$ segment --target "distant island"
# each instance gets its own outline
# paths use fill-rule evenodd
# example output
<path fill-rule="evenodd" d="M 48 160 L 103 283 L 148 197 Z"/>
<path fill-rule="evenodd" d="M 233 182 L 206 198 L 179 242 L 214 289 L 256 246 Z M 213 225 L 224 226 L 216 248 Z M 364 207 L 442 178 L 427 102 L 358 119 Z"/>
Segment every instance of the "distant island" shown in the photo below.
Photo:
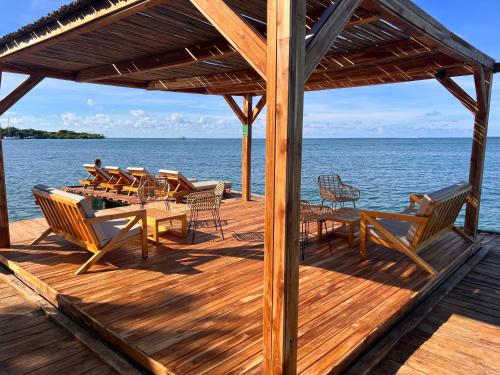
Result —
<path fill-rule="evenodd" d="M 60 130 L 56 132 L 52 132 L 32 129 L 18 129 L 14 127 L 7 127 L 1 130 L 1 135 L 3 139 L 105 139 L 104 135 L 100 134 L 84 133 L 76 132 L 68 130 Z"/>

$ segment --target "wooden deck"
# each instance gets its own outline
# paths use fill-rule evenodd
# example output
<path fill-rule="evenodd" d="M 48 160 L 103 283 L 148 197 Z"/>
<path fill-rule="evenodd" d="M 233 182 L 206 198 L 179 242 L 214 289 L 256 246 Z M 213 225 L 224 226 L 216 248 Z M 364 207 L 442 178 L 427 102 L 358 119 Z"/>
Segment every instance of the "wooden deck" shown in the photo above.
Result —
<path fill-rule="evenodd" d="M 434 374 L 438 373 L 471 374 L 500 374 L 500 275 L 500 237 L 496 237 L 493 247 L 483 260 L 440 302 L 417 328 L 405 336 L 373 372 L 374 375 L 399 374 Z"/>
<path fill-rule="evenodd" d="M 88 373 L 97 375 L 118 374 L 114 370 L 98 359 L 86 348 L 64 330 L 53 323 L 11 286 L 0 277 L 0 374 L 14 374 L 18 375 L 31 373 L 42 374 L 70 373 L 75 375 Z"/>
<path fill-rule="evenodd" d="M 221 213 L 226 240 L 207 222 L 201 227 L 194 245 L 174 237 L 165 239 L 160 246 L 150 245 L 150 259 L 141 260 L 139 243 L 106 255 L 88 274 L 77 276 L 72 274 L 91 254 L 55 237 L 34 247 L 27 246 L 28 242 L 46 227 L 43 219 L 10 224 L 13 242 L 10 248 L 0 249 L 0 260 L 41 294 L 72 316 L 90 326 L 100 335 L 155 373 L 195 374 L 262 373 L 263 202 L 259 199 L 244 203 L 233 197 L 223 202 Z M 431 289 L 439 280 L 474 250 L 455 234 L 450 235 L 422 252 L 423 257 L 441 273 L 432 278 L 403 256 L 391 250 L 375 245 L 368 247 L 369 260 L 361 260 L 356 249 L 349 249 L 345 240 L 340 238 L 333 240 L 333 257 L 329 252 L 327 240 L 318 241 L 314 234 L 306 249 L 306 257 L 300 267 L 300 278 L 298 371 L 307 375 L 341 371 Z"/>

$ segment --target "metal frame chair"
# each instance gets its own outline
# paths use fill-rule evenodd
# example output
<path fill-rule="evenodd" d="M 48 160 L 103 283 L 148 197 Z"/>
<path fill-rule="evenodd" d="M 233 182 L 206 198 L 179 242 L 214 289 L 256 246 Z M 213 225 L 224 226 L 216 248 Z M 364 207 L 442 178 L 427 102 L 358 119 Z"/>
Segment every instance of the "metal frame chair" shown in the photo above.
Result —
<path fill-rule="evenodd" d="M 301 200 L 300 205 L 300 215 L 301 235 L 300 233 L 301 241 L 301 246 L 302 260 L 306 259 L 305 258 L 305 249 L 306 245 L 309 241 L 309 227 L 311 222 L 320 222 L 325 225 L 326 235 L 327 236 L 330 254 L 333 255 L 331 243 L 326 222 L 323 220 L 331 217 L 332 213 L 332 209 L 329 207 L 317 205 L 311 205 L 307 200 Z"/>
<path fill-rule="evenodd" d="M 187 204 L 190 210 L 190 216 L 188 228 L 188 232 L 192 230 L 192 242 L 194 244 L 196 228 L 198 221 L 198 216 L 200 212 L 207 211 L 211 212 L 216 230 L 220 229 L 222 238 L 224 239 L 224 235 L 219 210 L 224 192 L 225 188 L 225 184 L 224 181 L 218 181 L 213 191 L 207 192 L 198 192 L 192 193 L 187 196 Z"/>
<path fill-rule="evenodd" d="M 346 202 L 352 202 L 354 207 L 356 207 L 355 202 L 359 200 L 361 194 L 359 189 L 353 186 L 344 183 L 338 174 L 333 175 L 320 175 L 317 180 L 318 184 L 320 197 L 322 200 L 322 205 L 326 201 L 331 202 L 332 206 L 336 208 L 338 203 L 342 208 Z"/>

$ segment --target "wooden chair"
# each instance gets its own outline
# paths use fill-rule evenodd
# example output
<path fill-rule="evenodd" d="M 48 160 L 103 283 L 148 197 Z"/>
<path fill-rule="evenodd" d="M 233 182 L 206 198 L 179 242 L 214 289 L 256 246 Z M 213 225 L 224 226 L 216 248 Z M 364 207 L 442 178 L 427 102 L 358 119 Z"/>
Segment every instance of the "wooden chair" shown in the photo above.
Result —
<path fill-rule="evenodd" d="M 84 164 L 83 167 L 88 173 L 88 177 L 84 180 L 79 180 L 79 182 L 84 188 L 91 187 L 95 189 L 99 186 L 110 181 L 112 177 L 107 171 L 95 165 L 91 164 Z"/>
<path fill-rule="evenodd" d="M 89 201 L 84 197 L 48 187 L 43 185 L 37 185 L 32 190 L 37 203 L 40 207 L 49 225 L 48 229 L 30 244 L 35 245 L 52 233 L 86 249 L 95 254 L 74 273 L 78 275 L 85 272 L 105 254 L 110 251 L 126 244 L 133 240 L 142 240 L 142 256 L 146 259 L 148 255 L 147 240 L 147 229 L 146 210 L 137 210 L 114 214 L 107 214 L 106 210 L 95 212 L 92 208 Z"/>
<path fill-rule="evenodd" d="M 411 194 L 410 199 L 410 206 L 400 213 L 391 213 L 375 211 L 361 211 L 360 232 L 361 232 L 360 253 L 363 257 L 366 256 L 366 245 L 368 240 L 396 250 L 405 254 L 421 267 L 431 274 L 437 274 L 436 270 L 417 254 L 421 250 L 432 243 L 443 238 L 451 229 L 467 241 L 474 241 L 454 224 L 468 196 L 471 186 L 465 181 L 428 194 Z M 414 207 L 418 203 L 418 208 Z"/>
<path fill-rule="evenodd" d="M 170 170 L 160 169 L 159 172 L 159 176 L 167 179 L 171 187 L 170 192 L 171 196 L 179 200 L 187 195 L 195 192 L 208 191 L 214 190 L 220 181 L 216 180 L 212 180 L 200 181 L 192 179 L 189 179 L 182 174 L 182 172 Z M 224 191 L 230 191 L 232 186 L 230 182 L 224 180 Z"/>
<path fill-rule="evenodd" d="M 128 173 L 122 170 L 121 168 L 112 166 L 107 166 L 103 169 L 110 175 L 110 180 L 104 183 L 101 183 L 101 186 L 105 188 L 107 192 L 114 190 L 119 193 L 126 187 L 132 186 L 134 182 L 134 178 Z"/>
<path fill-rule="evenodd" d="M 132 167 L 127 168 L 129 174 L 134 178 L 131 184 L 123 187 L 123 191 L 127 191 L 128 195 L 137 194 L 140 184 L 146 180 L 150 180 L 153 184 L 155 177 L 152 173 L 150 173 L 146 168 Z"/>

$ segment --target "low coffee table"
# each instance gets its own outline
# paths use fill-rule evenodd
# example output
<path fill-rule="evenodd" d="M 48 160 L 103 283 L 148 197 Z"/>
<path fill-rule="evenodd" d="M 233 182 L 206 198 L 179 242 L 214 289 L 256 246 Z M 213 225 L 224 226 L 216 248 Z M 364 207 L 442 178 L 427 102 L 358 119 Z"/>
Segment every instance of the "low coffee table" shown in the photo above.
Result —
<path fill-rule="evenodd" d="M 148 239 L 158 244 L 159 242 L 159 235 L 167 232 L 175 236 L 183 238 L 187 238 L 187 218 L 186 213 L 180 212 L 176 212 L 168 211 L 164 209 L 154 208 L 147 208 L 147 218 L 148 226 L 152 227 L 153 231 L 152 235 L 148 235 Z M 176 230 L 161 224 L 167 221 L 172 221 L 177 220 L 181 222 L 181 230 Z"/>
<path fill-rule="evenodd" d="M 339 229 L 334 230 L 334 233 L 348 238 L 349 246 L 351 249 L 354 245 L 355 238 L 354 238 L 356 227 L 359 227 L 360 219 L 360 211 L 355 208 L 341 207 L 333 210 L 331 215 L 325 220 L 318 222 L 318 237 L 322 237 L 322 223 L 325 221 L 330 221 L 339 223 L 343 224 L 341 228 L 347 229 L 347 231 L 337 230 Z"/>

